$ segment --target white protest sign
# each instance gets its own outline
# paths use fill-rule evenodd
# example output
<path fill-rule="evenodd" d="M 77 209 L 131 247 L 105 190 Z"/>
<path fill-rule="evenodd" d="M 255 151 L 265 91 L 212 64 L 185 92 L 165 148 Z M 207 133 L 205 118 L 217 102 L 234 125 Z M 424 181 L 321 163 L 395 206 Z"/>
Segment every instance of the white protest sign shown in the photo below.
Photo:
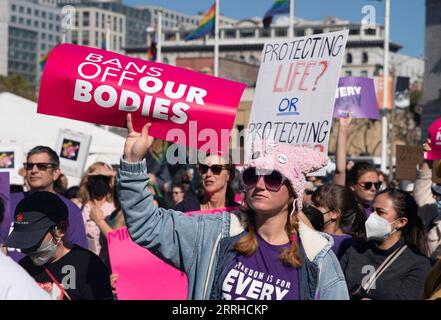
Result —
<path fill-rule="evenodd" d="M 56 144 L 56 151 L 60 159 L 60 166 L 63 173 L 70 176 L 81 178 L 83 172 L 85 167 L 89 151 L 91 140 L 91 136 L 85 134 L 64 129 L 60 129 Z"/>
<path fill-rule="evenodd" d="M 9 172 L 11 184 L 23 184 L 23 177 L 19 175 L 19 169 L 23 167 L 23 156 L 24 152 L 23 148 L 23 144 L 13 141 L 0 141 L 0 172 Z"/>
<path fill-rule="evenodd" d="M 291 39 L 272 41 L 265 43 L 262 53 L 261 64 L 259 71 L 249 124 L 245 152 L 245 159 L 249 159 L 251 152 L 252 141 L 256 139 L 267 139 L 276 142 L 308 146 L 316 149 L 327 154 L 333 115 L 334 102 L 348 35 L 348 29 L 336 32 L 313 35 Z M 318 171 L 313 175 L 325 175 L 325 169 Z"/>

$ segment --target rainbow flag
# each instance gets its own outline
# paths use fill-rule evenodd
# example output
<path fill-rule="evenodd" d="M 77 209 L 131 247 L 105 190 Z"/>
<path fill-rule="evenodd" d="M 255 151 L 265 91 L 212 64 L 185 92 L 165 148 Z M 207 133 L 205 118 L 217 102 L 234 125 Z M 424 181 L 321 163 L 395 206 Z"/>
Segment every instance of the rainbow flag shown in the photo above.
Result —
<path fill-rule="evenodd" d="M 206 35 L 207 34 L 214 33 L 215 25 L 215 20 L 216 4 L 213 4 L 207 12 L 202 18 L 199 23 L 198 27 L 191 33 L 184 38 L 185 42 L 186 41 L 197 39 L 202 37 Z"/>
<path fill-rule="evenodd" d="M 276 0 L 271 7 L 265 14 L 263 19 L 263 23 L 264 27 L 268 27 L 271 25 L 273 17 L 276 15 L 280 14 L 289 13 L 290 9 L 290 0 Z"/>
<path fill-rule="evenodd" d="M 157 49 L 156 32 L 152 38 L 150 45 L 148 49 L 146 59 L 150 61 L 156 61 L 157 59 Z"/>
<path fill-rule="evenodd" d="M 49 56 L 49 52 L 47 52 L 43 54 L 40 57 L 39 62 L 41 71 L 43 71 L 45 66 L 46 61 L 47 61 Z"/>
<path fill-rule="evenodd" d="M 45 53 L 40 56 L 39 61 L 41 71 L 43 71 L 46 63 L 50 54 L 54 48 L 61 44 L 60 43 L 59 41 L 58 43 Z"/>
<path fill-rule="evenodd" d="M 107 44 L 106 33 L 103 33 L 101 44 L 101 49 L 106 50 L 107 48 Z"/>

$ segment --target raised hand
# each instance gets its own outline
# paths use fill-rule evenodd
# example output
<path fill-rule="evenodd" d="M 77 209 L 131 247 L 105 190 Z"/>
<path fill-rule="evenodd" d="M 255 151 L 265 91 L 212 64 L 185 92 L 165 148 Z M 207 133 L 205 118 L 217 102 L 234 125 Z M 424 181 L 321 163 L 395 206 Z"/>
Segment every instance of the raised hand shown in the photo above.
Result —
<path fill-rule="evenodd" d="M 134 131 L 132 123 L 131 114 L 127 114 L 127 123 L 128 135 L 125 143 L 124 150 L 124 159 L 129 162 L 134 163 L 142 161 L 153 142 L 154 138 L 148 135 L 148 133 L 152 123 L 148 123 L 142 128 L 142 132 L 140 133 Z"/>

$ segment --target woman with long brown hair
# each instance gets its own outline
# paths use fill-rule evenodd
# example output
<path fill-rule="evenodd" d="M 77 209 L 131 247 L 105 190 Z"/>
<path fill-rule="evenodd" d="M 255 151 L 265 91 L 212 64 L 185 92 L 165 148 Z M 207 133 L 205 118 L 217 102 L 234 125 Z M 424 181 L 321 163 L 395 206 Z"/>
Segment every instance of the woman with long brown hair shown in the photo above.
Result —
<path fill-rule="evenodd" d="M 285 144 L 272 144 L 264 142 L 254 150 L 252 159 L 245 162 L 242 182 L 246 189 L 246 196 L 242 210 L 210 215 L 198 215 L 186 216 L 180 212 L 158 208 L 153 205 L 151 193 L 145 187 L 148 177 L 144 156 L 152 141 L 148 134 L 149 124 L 144 127 L 141 134 L 134 132 L 129 114 L 127 120 L 128 134 L 119 171 L 117 189 L 130 235 L 134 241 L 188 275 L 188 299 L 252 299 L 256 300 L 271 299 L 348 299 L 348 294 L 343 274 L 337 259 L 331 249 L 332 240 L 330 236 L 316 232 L 302 221 L 301 208 L 306 173 L 317 170 L 326 164 L 328 158 L 321 153 L 308 148 L 296 147 Z"/>

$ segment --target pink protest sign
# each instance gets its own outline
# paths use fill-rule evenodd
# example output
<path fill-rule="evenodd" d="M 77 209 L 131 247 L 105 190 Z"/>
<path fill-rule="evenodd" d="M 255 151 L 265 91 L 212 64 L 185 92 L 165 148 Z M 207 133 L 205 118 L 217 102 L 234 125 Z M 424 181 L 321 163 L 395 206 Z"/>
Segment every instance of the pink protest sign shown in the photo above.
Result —
<path fill-rule="evenodd" d="M 151 122 L 150 134 L 155 138 L 174 142 L 198 149 L 205 148 L 223 150 L 228 143 L 238 106 L 246 84 L 235 82 L 164 64 L 134 58 L 99 49 L 69 44 L 62 44 L 53 49 L 45 66 L 41 82 L 38 105 L 38 113 L 79 120 L 99 124 L 125 128 L 126 114 L 131 113 L 135 130 L 140 131 L 144 124 Z"/>
<path fill-rule="evenodd" d="M 429 127 L 428 131 L 428 135 L 431 140 L 431 151 L 426 153 L 426 159 L 430 160 L 434 160 L 441 159 L 441 118 L 439 118 Z"/>
<path fill-rule="evenodd" d="M 149 251 L 133 242 L 129 236 L 127 228 L 122 228 L 108 234 L 108 248 L 112 272 L 119 275 L 116 285 L 117 296 L 119 300 L 182 300 L 187 299 L 188 286 L 186 274 L 182 272 L 161 260 Z M 238 208 L 233 207 L 215 209 L 189 212 L 185 214 L 190 216 L 196 214 L 220 214 L 225 211 L 231 211 Z"/>
<path fill-rule="evenodd" d="M 182 300 L 187 299 L 187 278 L 185 274 L 161 260 L 149 251 L 133 242 L 129 236 L 127 228 L 122 228 L 108 234 L 108 248 L 112 272 L 119 275 L 116 285 L 117 296 L 119 300 Z"/>

